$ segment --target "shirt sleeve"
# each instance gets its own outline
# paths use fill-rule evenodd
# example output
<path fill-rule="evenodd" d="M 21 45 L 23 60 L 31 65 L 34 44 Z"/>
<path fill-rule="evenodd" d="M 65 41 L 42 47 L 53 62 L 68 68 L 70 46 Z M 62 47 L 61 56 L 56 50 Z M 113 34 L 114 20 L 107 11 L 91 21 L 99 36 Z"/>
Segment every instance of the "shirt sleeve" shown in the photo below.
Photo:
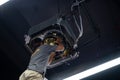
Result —
<path fill-rule="evenodd" d="M 41 74 L 35 71 L 31 70 L 28 70 L 28 69 L 24 71 L 19 78 L 19 80 L 44 80 Z"/>

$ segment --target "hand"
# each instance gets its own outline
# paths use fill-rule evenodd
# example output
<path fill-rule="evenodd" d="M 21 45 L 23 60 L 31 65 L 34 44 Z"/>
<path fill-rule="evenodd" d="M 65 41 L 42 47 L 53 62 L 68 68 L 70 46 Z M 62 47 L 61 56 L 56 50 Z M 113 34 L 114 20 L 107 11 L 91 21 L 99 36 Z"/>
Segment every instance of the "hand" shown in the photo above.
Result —
<path fill-rule="evenodd" d="M 63 51 L 64 49 L 64 45 L 61 43 L 60 42 L 57 46 L 56 51 Z"/>

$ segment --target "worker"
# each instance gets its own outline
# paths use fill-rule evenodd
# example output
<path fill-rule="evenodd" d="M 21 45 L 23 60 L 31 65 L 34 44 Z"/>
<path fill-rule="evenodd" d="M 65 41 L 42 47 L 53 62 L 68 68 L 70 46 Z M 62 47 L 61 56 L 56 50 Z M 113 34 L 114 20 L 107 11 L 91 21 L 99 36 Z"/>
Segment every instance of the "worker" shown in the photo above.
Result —
<path fill-rule="evenodd" d="M 30 59 L 29 65 L 28 65 L 27 69 L 23 72 L 19 78 L 19 80 L 44 80 L 45 72 L 46 74 L 47 65 L 48 65 L 52 62 L 53 58 L 55 55 L 55 51 L 59 51 L 64 49 L 64 46 L 61 42 L 60 37 L 58 40 L 57 38 L 56 44 L 58 45 L 50 45 L 45 43 L 43 44 L 40 43 L 40 44 L 36 49 L 32 55 Z"/>

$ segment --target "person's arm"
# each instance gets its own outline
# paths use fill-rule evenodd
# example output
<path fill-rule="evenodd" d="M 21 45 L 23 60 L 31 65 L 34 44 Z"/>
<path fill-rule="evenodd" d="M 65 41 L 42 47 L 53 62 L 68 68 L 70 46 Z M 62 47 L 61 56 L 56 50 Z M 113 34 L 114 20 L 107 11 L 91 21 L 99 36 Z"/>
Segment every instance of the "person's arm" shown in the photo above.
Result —
<path fill-rule="evenodd" d="M 31 57 L 27 70 L 23 72 L 19 79 L 20 80 L 43 80 L 44 74 L 45 74 L 49 59 L 51 53 L 55 51 L 57 46 L 45 45 L 43 45 L 39 47 Z"/>

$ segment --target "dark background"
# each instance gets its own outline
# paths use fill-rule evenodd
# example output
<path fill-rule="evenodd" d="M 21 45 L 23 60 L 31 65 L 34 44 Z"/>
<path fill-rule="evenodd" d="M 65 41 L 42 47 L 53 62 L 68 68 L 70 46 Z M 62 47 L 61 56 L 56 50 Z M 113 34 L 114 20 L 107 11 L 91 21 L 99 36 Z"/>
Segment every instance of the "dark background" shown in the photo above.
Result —
<path fill-rule="evenodd" d="M 76 59 L 71 62 L 65 64 L 55 68 L 48 70 L 46 76 L 51 80 L 60 80 L 64 78 L 72 75 L 79 72 L 91 67 L 95 66 L 99 64 L 120 56 L 120 5 L 120 1 L 118 0 L 85 0 L 87 1 L 83 3 L 81 8 L 81 12 L 83 19 L 84 32 L 83 36 L 79 41 L 79 48 L 80 54 L 79 58 Z M 10 0 L 9 2 L 1 6 L 0 7 L 0 58 L 1 64 L 0 66 L 1 78 L 5 80 L 11 79 L 12 80 L 18 80 L 19 75 L 25 70 L 27 66 L 29 61 L 30 55 L 25 48 L 24 43 L 24 35 L 26 34 L 30 27 L 39 24 L 39 23 L 48 19 L 59 13 L 63 13 L 62 14 L 71 12 L 70 11 L 70 7 L 72 3 L 75 0 Z M 106 71 L 104 71 L 98 74 L 84 79 L 85 80 L 120 80 L 120 66 L 118 66 Z"/>

